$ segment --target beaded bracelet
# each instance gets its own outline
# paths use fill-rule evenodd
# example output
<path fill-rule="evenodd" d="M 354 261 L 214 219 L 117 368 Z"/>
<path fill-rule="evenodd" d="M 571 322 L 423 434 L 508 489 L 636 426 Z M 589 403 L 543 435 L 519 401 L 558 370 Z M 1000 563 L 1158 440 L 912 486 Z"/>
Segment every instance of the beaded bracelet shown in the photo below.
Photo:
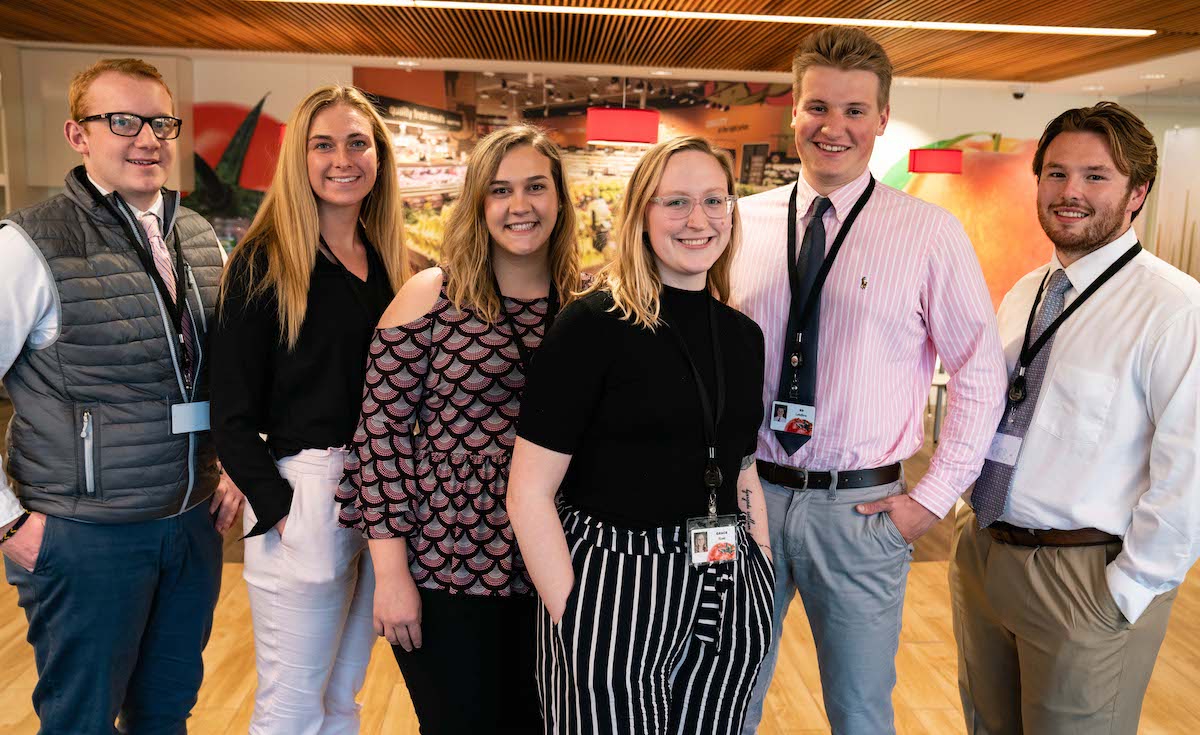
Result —
<path fill-rule="evenodd" d="M 8 541 L 11 537 L 15 535 L 18 531 L 30 517 L 32 515 L 27 511 L 23 511 L 22 515 L 18 517 L 15 523 L 0 538 L 0 545 Z"/>

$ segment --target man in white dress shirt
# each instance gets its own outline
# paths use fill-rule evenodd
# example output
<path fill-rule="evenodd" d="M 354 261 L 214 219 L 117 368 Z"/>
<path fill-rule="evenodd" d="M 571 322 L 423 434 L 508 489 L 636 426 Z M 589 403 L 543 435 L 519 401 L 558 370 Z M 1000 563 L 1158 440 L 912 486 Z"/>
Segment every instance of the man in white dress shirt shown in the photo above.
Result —
<path fill-rule="evenodd" d="M 1200 283 L 1141 248 L 1131 226 L 1155 181 L 1157 153 L 1153 137 L 1138 118 L 1115 103 L 1102 102 L 1093 107 L 1066 111 L 1048 125 L 1034 157 L 1040 222 L 1056 247 L 1051 262 L 1018 281 L 1000 306 L 998 321 L 1009 369 L 1008 405 L 970 500 L 958 515 L 950 573 L 961 695 L 970 734 L 1136 733 L 1144 696 L 1179 584 L 1200 552 Z"/>

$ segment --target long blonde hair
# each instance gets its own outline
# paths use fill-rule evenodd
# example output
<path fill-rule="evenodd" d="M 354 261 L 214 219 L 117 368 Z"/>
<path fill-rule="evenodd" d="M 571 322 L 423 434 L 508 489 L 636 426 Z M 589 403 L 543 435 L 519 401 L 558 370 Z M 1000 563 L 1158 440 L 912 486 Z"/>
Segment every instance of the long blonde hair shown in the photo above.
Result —
<path fill-rule="evenodd" d="M 307 140 L 312 121 L 321 110 L 333 105 L 345 105 L 362 113 L 371 123 L 378 164 L 376 182 L 362 203 L 359 218 L 367 236 L 381 258 L 393 290 L 398 291 L 407 275 L 407 254 L 403 242 L 403 212 L 395 172 L 395 162 L 391 138 L 379 114 L 363 92 L 351 86 L 327 85 L 314 90 L 299 104 L 287 123 L 273 180 L 242 242 L 235 248 L 221 281 L 219 301 L 223 303 L 235 269 L 243 269 L 250 285 L 248 299 L 272 291 L 276 300 L 281 342 L 294 349 L 305 319 L 311 276 L 319 250 L 320 227 L 316 199 L 310 184 L 307 163 Z M 260 258 L 265 256 L 266 272 L 255 273 Z"/>
<path fill-rule="evenodd" d="M 637 164 L 629 181 L 619 210 L 616 237 L 616 257 L 600 271 L 586 293 L 601 289 L 609 291 L 621 318 L 652 330 L 659 324 L 662 282 L 653 251 L 645 231 L 646 210 L 659 185 L 664 170 L 672 155 L 685 151 L 695 151 L 708 154 L 718 161 L 725 175 L 729 194 L 735 194 L 735 179 L 732 166 L 727 155 L 700 136 L 681 136 L 658 144 L 650 148 Z M 740 244 L 740 218 L 735 205 L 732 215 L 732 224 L 729 244 L 707 272 L 706 287 L 721 303 L 727 303 L 730 295 L 730 275 L 731 263 Z"/>
<path fill-rule="evenodd" d="M 559 148 L 540 128 L 524 124 L 519 124 L 492 132 L 481 140 L 470 154 L 462 192 L 447 220 L 440 258 L 446 274 L 446 297 L 458 308 L 470 307 L 479 319 L 494 324 L 500 315 L 501 301 L 494 285 L 491 251 L 492 241 L 484 214 L 486 196 L 503 158 L 513 149 L 527 145 L 549 159 L 558 203 L 557 219 L 548 241 L 548 258 L 551 280 L 564 306 L 579 287 L 579 266 L 576 239 L 576 214 L 570 198 Z"/>

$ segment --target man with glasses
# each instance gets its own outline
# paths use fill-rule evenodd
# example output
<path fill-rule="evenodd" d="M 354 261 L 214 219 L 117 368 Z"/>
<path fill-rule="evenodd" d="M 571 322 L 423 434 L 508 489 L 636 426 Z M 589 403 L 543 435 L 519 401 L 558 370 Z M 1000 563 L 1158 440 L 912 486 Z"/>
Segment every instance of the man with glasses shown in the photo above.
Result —
<path fill-rule="evenodd" d="M 232 524 L 243 499 L 234 486 L 221 478 L 208 431 L 205 345 L 223 263 L 213 229 L 198 215 L 179 206 L 179 194 L 164 188 L 182 123 L 174 114 L 171 95 L 157 69 L 135 58 L 101 61 L 76 76 L 70 88 L 71 119 L 65 123 L 65 137 L 84 162 L 67 175 L 63 194 L 9 215 L 0 225 L 0 370 L 16 411 L 9 432 L 11 488 L 0 473 L 0 545 L 9 582 L 17 587 L 39 673 L 32 700 L 44 733 L 111 734 L 119 716 L 123 733 L 183 733 L 203 675 L 201 652 L 209 635 L 221 577 L 221 533 Z"/>

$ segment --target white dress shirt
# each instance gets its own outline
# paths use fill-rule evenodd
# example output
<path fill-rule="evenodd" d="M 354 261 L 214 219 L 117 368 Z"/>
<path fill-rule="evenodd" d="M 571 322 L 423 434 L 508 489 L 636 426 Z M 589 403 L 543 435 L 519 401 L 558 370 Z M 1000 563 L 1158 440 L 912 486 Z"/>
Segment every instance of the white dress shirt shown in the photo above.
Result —
<path fill-rule="evenodd" d="M 1148 252 L 1142 251 L 1064 322 L 1055 337 L 1032 421 L 1019 452 L 1008 506 L 1000 519 L 1016 526 L 1035 529 L 1074 529 L 1091 527 L 1123 537 L 1123 550 L 1106 569 L 1109 591 L 1129 622 L 1135 622 L 1156 595 L 1179 586 L 1200 552 L 1200 283 Z M 1050 263 L 1022 278 L 1004 298 L 997 315 L 1010 375 L 1016 363 L 1039 285 L 1048 272 L 1063 268 L 1055 254 Z M 1118 238 L 1065 268 L 1070 284 L 1065 301 L 1067 307 L 1137 240 L 1132 228 Z"/>
<path fill-rule="evenodd" d="M 39 350 L 50 346 L 58 337 L 60 315 L 57 291 L 52 275 L 39 250 L 18 229 L 6 226 L 0 229 L 0 377 L 6 374 L 24 349 Z M 4 472 L 0 472 L 0 528 L 20 515 L 22 510 Z M 137 216 L 150 212 L 156 215 L 161 223 L 165 214 L 163 197 L 160 192 L 150 208 L 144 212 L 131 206 Z M 109 194 L 89 176 L 89 181 L 104 195 Z"/>

